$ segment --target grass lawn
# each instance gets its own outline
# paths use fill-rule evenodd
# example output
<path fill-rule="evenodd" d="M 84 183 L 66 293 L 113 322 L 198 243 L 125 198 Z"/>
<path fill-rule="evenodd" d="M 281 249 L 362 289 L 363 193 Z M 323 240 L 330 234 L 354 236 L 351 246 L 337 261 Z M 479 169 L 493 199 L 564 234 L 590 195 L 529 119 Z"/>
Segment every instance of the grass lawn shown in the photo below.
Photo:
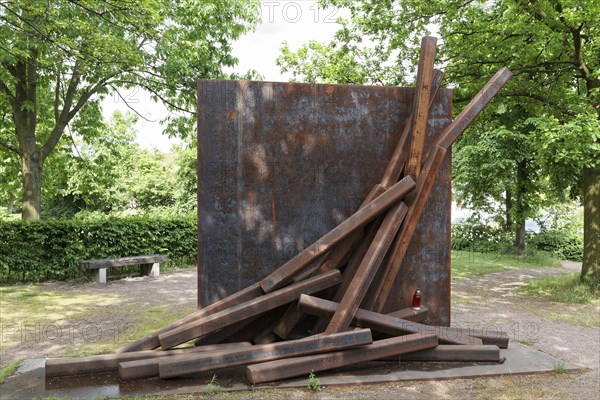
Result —
<path fill-rule="evenodd" d="M 547 316 L 553 319 L 589 327 L 600 327 L 600 289 L 598 286 L 582 284 L 579 281 L 579 273 L 573 273 L 573 274 L 537 279 L 518 289 L 519 294 L 554 302 L 561 304 L 549 311 L 545 311 L 543 316 Z M 537 313 L 535 309 L 531 309 L 532 313 Z"/>
<path fill-rule="evenodd" d="M 463 279 L 498 272 L 515 269 L 540 267 L 541 268 L 555 268 L 560 266 L 559 261 L 544 254 L 526 255 L 522 256 L 516 255 L 493 253 L 482 253 L 466 251 L 452 251 L 451 261 L 452 279 Z"/>
<path fill-rule="evenodd" d="M 108 353 L 131 341 L 144 336 L 192 312 L 195 308 L 194 304 L 184 305 L 141 306 L 129 302 L 125 295 L 115 294 L 86 292 L 84 288 L 80 290 L 45 290 L 44 285 L 16 285 L 0 287 L 0 308 L 2 312 L 0 320 L 4 329 L 0 349 L 21 345 L 26 341 L 36 340 L 40 337 L 51 341 L 56 336 L 55 342 L 64 342 L 65 346 L 54 355 L 67 355 L 72 356 Z M 68 353 L 63 352 L 68 348 Z"/>

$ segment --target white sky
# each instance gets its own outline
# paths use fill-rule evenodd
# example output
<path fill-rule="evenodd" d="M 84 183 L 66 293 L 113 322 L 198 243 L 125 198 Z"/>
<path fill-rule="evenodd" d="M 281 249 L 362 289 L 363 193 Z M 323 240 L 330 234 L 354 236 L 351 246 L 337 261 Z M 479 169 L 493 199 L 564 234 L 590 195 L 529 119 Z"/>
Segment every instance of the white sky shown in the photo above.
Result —
<path fill-rule="evenodd" d="M 241 74 L 253 68 L 269 81 L 287 81 L 290 76 L 282 75 L 275 61 L 279 55 L 282 42 L 287 41 L 291 49 L 296 49 L 310 40 L 329 41 L 340 26 L 335 21 L 343 13 L 333 8 L 319 9 L 317 0 L 283 1 L 266 1 L 261 2 L 262 23 L 257 26 L 256 30 L 240 38 L 233 46 L 233 53 L 239 60 L 238 65 L 232 70 Z M 131 90 L 120 93 L 134 109 L 151 121 L 146 121 L 140 118 L 136 126 L 138 133 L 137 141 L 144 149 L 156 149 L 161 152 L 169 152 L 172 145 L 180 142 L 161 134 L 164 129 L 159 122 L 169 113 L 164 106 L 151 101 L 149 94 L 141 90 Z M 117 95 L 113 95 L 102 102 L 105 118 L 109 118 L 116 109 L 125 112 L 131 111 Z"/>

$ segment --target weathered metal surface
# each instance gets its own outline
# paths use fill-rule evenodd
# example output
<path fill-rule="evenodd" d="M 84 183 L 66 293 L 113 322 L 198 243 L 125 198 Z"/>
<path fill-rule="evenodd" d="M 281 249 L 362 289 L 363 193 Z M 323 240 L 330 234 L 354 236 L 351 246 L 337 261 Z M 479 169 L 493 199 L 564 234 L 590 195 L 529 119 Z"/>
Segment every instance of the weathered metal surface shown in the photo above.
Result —
<path fill-rule="evenodd" d="M 302 293 L 316 293 L 335 285 L 341 283 L 341 275 L 338 270 L 333 270 L 262 296 L 258 298 L 221 311 L 166 332 L 159 334 L 159 340 L 163 349 L 168 349 L 193 339 L 207 335 L 232 325 L 274 309 L 298 299 Z"/>
<path fill-rule="evenodd" d="M 214 345 L 171 350 L 167 351 L 142 351 L 114 354 L 108 354 L 78 357 L 51 358 L 46 360 L 44 369 L 46 378 L 104 372 L 116 371 L 120 362 L 131 361 L 145 359 L 153 359 L 175 355 L 205 352 L 216 350 L 221 350 L 227 348 L 238 348 L 252 345 L 248 342 L 239 342 Z"/>
<path fill-rule="evenodd" d="M 400 355 L 395 360 L 404 361 L 446 361 L 448 362 L 459 361 L 463 362 L 467 361 L 482 362 L 501 362 L 500 350 L 497 346 L 491 345 L 466 345 L 462 346 L 450 345 L 438 345 L 438 347 Z"/>
<path fill-rule="evenodd" d="M 420 220 L 422 211 L 434 186 L 438 173 L 445 159 L 446 150 L 437 146 L 432 148 L 425 164 L 423 172 L 418 178 L 418 183 L 417 190 L 412 193 L 407 200 L 407 204 L 409 208 L 405 223 L 402 225 L 402 229 L 398 233 L 387 257 L 387 262 L 383 266 L 380 281 L 375 283 L 372 288 L 371 297 L 375 300 L 367 302 L 367 309 L 371 309 L 381 313 L 386 305 L 388 297 L 392 290 L 394 285 L 394 281 L 403 268 L 404 258 L 412 242 L 412 238 L 415 231 Z"/>
<path fill-rule="evenodd" d="M 355 364 L 366 361 L 374 360 L 391 356 L 435 347 L 438 343 L 437 335 L 429 333 L 419 333 L 376 341 L 371 344 L 352 349 L 323 354 L 285 359 L 247 366 L 246 375 L 249 381 L 253 384 L 278 380 L 303 375 L 307 376 L 311 372 L 317 372 Z"/>
<path fill-rule="evenodd" d="M 388 249 L 392 242 L 400 226 L 406 215 L 408 209 L 404 202 L 401 202 L 388 211 L 381 225 L 361 262 L 355 275 L 352 279 L 348 288 L 341 300 L 338 308 L 332 317 L 324 333 L 329 334 L 346 330 L 349 326 L 380 266 Z"/>
<path fill-rule="evenodd" d="M 410 177 L 406 177 L 366 205 L 357 211 L 315 242 L 300 252 L 290 260 L 278 268 L 259 282 L 262 288 L 267 293 L 279 288 L 289 281 L 298 273 L 302 271 L 305 267 L 332 248 L 333 246 L 363 227 L 369 222 L 402 199 L 415 188 L 415 183 Z"/>
<path fill-rule="evenodd" d="M 411 307 L 399 310 L 385 314 L 392 317 L 403 319 L 415 322 L 420 322 L 426 320 L 428 316 L 428 308 L 422 305 L 419 309 L 415 309 Z"/>
<path fill-rule="evenodd" d="M 362 309 L 358 309 L 352 321 L 354 326 L 369 328 L 377 332 L 383 333 L 387 335 L 394 336 L 425 332 L 436 333 L 439 337 L 440 343 L 463 345 L 479 345 L 483 344 L 482 340 L 470 335 L 470 331 L 461 329 L 442 326 L 431 326 L 409 321 Z M 332 316 L 338 307 L 338 303 L 303 294 L 298 301 L 298 309 L 307 313 L 323 317 L 328 317 Z"/>
<path fill-rule="evenodd" d="M 205 306 L 261 279 L 356 211 L 369 191 L 380 179 L 397 144 L 410 110 L 414 90 L 410 88 L 233 81 L 199 81 L 199 267 L 198 280 L 199 306 Z M 410 257 L 406 270 L 419 277 L 419 282 L 431 281 L 431 292 L 427 300 L 436 303 L 436 313 L 430 313 L 431 322 L 448 325 L 450 319 L 449 300 L 450 165 L 449 155 L 424 213 L 423 221 L 415 233 L 416 255 Z M 451 90 L 440 89 L 433 103 L 428 124 L 426 143 L 449 123 L 451 111 Z M 400 296 L 401 287 L 397 284 L 389 301 L 390 311 L 410 306 Z"/>
<path fill-rule="evenodd" d="M 442 132 L 438 146 L 449 149 L 452 145 L 478 114 L 481 112 L 512 76 L 512 72 L 508 68 L 504 67 L 499 70 L 495 74 L 460 113 L 450 126 Z"/>
<path fill-rule="evenodd" d="M 237 350 L 226 351 L 193 357 L 172 357 L 159 362 L 159 371 L 161 379 L 215 370 L 254 363 L 276 360 L 283 358 L 340 350 L 372 343 L 371 333 L 369 329 L 358 330 L 330 335 L 317 335 L 302 339 L 263 345 L 257 345 Z"/>
<path fill-rule="evenodd" d="M 430 105 L 430 97 L 432 96 L 433 68 L 435 58 L 437 38 L 430 36 L 422 37 L 417 76 L 415 84 L 416 88 L 411 117 L 411 133 L 410 137 L 411 143 L 409 157 L 407 162 L 405 175 L 412 176 L 415 182 L 420 174 L 421 164 L 423 157 L 427 123 Z"/>

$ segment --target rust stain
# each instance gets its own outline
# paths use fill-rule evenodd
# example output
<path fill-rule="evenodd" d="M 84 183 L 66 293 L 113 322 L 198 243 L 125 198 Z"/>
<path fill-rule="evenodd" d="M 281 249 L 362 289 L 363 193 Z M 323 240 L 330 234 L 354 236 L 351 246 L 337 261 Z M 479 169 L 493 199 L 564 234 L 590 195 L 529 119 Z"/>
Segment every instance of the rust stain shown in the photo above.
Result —
<path fill-rule="evenodd" d="M 273 236 L 274 244 L 276 244 L 277 238 L 277 227 L 276 210 L 275 199 L 276 198 L 272 197 L 271 208 L 271 217 L 273 232 Z"/>
<path fill-rule="evenodd" d="M 232 119 L 236 118 L 239 114 L 239 110 L 236 109 L 229 112 L 227 117 L 228 119 Z"/>

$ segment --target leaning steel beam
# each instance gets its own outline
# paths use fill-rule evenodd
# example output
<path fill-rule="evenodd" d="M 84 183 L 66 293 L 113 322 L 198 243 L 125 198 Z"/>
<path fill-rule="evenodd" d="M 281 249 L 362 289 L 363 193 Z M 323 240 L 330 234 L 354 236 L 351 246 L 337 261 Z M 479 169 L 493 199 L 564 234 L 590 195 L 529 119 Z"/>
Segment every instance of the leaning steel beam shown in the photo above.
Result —
<path fill-rule="evenodd" d="M 320 273 L 326 272 L 333 269 L 339 269 L 347 260 L 352 249 L 363 236 L 362 232 L 361 230 L 357 230 L 334 246 L 332 250 L 326 254 L 324 258 L 314 270 L 307 270 L 300 273 L 292 280 L 295 282 L 302 280 Z M 363 208 L 386 191 L 386 188 L 378 184 L 373 187 L 360 206 L 359 210 Z"/>
<path fill-rule="evenodd" d="M 344 331 L 349 327 L 355 314 L 359 307 L 393 240 L 408 210 L 405 204 L 402 202 L 390 209 L 388 212 L 361 262 L 359 267 L 348 288 L 341 300 L 338 307 L 325 331 L 326 334 L 330 334 Z"/>
<path fill-rule="evenodd" d="M 45 378 L 105 372 L 116 371 L 120 362 L 131 361 L 145 359 L 154 359 L 177 355 L 185 355 L 209 352 L 217 350 L 221 350 L 229 348 L 234 348 L 238 349 L 247 346 L 251 346 L 250 342 L 240 342 L 194 347 L 164 351 L 145 351 L 98 355 L 81 357 L 71 357 L 47 359 L 45 365 Z"/>
<path fill-rule="evenodd" d="M 372 344 L 351 349 L 329 353 L 285 359 L 252 365 L 246 367 L 246 376 L 252 384 L 279 380 L 297 376 L 307 375 L 311 372 L 317 372 L 383 358 L 391 356 L 435 347 L 438 343 L 437 335 L 429 333 L 420 333 L 375 341 Z"/>
<path fill-rule="evenodd" d="M 325 255 L 323 260 L 314 269 L 303 271 L 292 280 L 295 282 L 302 280 L 320 273 L 326 272 L 332 269 L 338 269 L 342 267 L 349 257 L 353 247 L 365 236 L 363 230 L 357 230 L 337 244 L 330 252 Z M 298 323 L 304 319 L 305 315 L 297 310 L 297 304 L 292 303 L 281 318 L 273 330 L 276 335 L 284 339 L 286 339 Z M 386 191 L 385 188 L 377 183 L 371 190 L 359 208 L 360 209 Z M 342 279 L 346 280 L 345 275 L 345 271 Z"/>
<path fill-rule="evenodd" d="M 415 92 L 411 120 L 411 133 L 409 138 L 411 143 L 408 161 L 405 174 L 410 176 L 416 181 L 420 173 L 422 159 L 426 133 L 430 100 L 432 94 L 433 68 L 435 58 L 437 38 L 430 36 L 422 37 L 419 62 L 415 86 Z"/>
<path fill-rule="evenodd" d="M 365 301 L 365 308 L 381 312 L 394 285 L 396 276 L 398 272 L 420 218 L 428 197 L 433 187 L 440 168 L 444 160 L 446 150 L 436 146 L 430 153 L 426 165 L 418 179 L 417 188 L 407 199 L 407 203 L 409 210 L 401 229 L 398 233 L 387 258 L 382 268 L 383 273 L 381 275 L 380 280 L 375 282 L 374 290 L 372 290 L 370 295 Z"/>
<path fill-rule="evenodd" d="M 498 71 L 469 103 L 456 118 L 442 133 L 437 145 L 443 148 L 448 149 L 464 131 L 474 119 L 485 107 L 506 83 L 512 74 L 508 68 L 504 67 Z"/>
<path fill-rule="evenodd" d="M 296 274 L 321 255 L 328 251 L 337 243 L 364 225 L 407 195 L 415 187 L 415 183 L 410 177 L 406 177 L 397 183 L 363 208 L 359 210 L 339 225 L 299 253 L 297 255 L 260 281 L 261 288 L 267 293 L 279 288 L 291 279 Z"/>
<path fill-rule="evenodd" d="M 159 334 L 159 339 L 163 349 L 168 349 L 196 338 L 201 337 L 236 323 L 282 306 L 298 299 L 302 293 L 315 293 L 337 284 L 341 282 L 341 274 L 337 269 L 317 276 L 243 303 L 166 332 Z"/>
<path fill-rule="evenodd" d="M 159 373 L 161 378 L 168 378 L 215 370 L 254 363 L 270 361 L 284 358 L 335 351 L 372 343 L 371 333 L 368 328 L 331 335 L 316 335 L 302 339 L 264 345 L 258 345 L 237 350 L 225 351 L 218 354 L 214 353 L 195 357 L 191 356 L 173 357 L 159 361 Z"/>
<path fill-rule="evenodd" d="M 408 159 L 410 140 L 411 121 L 412 116 L 407 119 L 401 136 L 380 183 L 384 188 L 388 188 L 396 182 L 397 182 L 401 175 Z M 430 102 L 429 106 L 432 106 L 436 94 L 440 87 L 445 73 L 439 70 L 434 70 L 434 74 Z"/>
<path fill-rule="evenodd" d="M 483 344 L 482 340 L 469 335 L 462 329 L 440 326 L 431 326 L 392 317 L 367 310 L 359 309 L 356 313 L 352 323 L 356 326 L 368 328 L 378 332 L 393 336 L 426 332 L 438 334 L 440 343 L 466 345 L 468 344 L 473 345 Z M 333 315 L 339 305 L 337 303 L 307 295 L 302 295 L 298 303 L 299 310 L 314 315 L 325 317 Z"/>
<path fill-rule="evenodd" d="M 225 309 L 256 298 L 263 294 L 260 284 L 256 283 L 210 305 L 194 312 L 188 316 L 156 331 L 136 341 L 117 349 L 117 353 L 131 352 L 135 351 L 150 350 L 160 347 L 160 342 L 158 338 L 160 334 L 189 323 Z"/>

